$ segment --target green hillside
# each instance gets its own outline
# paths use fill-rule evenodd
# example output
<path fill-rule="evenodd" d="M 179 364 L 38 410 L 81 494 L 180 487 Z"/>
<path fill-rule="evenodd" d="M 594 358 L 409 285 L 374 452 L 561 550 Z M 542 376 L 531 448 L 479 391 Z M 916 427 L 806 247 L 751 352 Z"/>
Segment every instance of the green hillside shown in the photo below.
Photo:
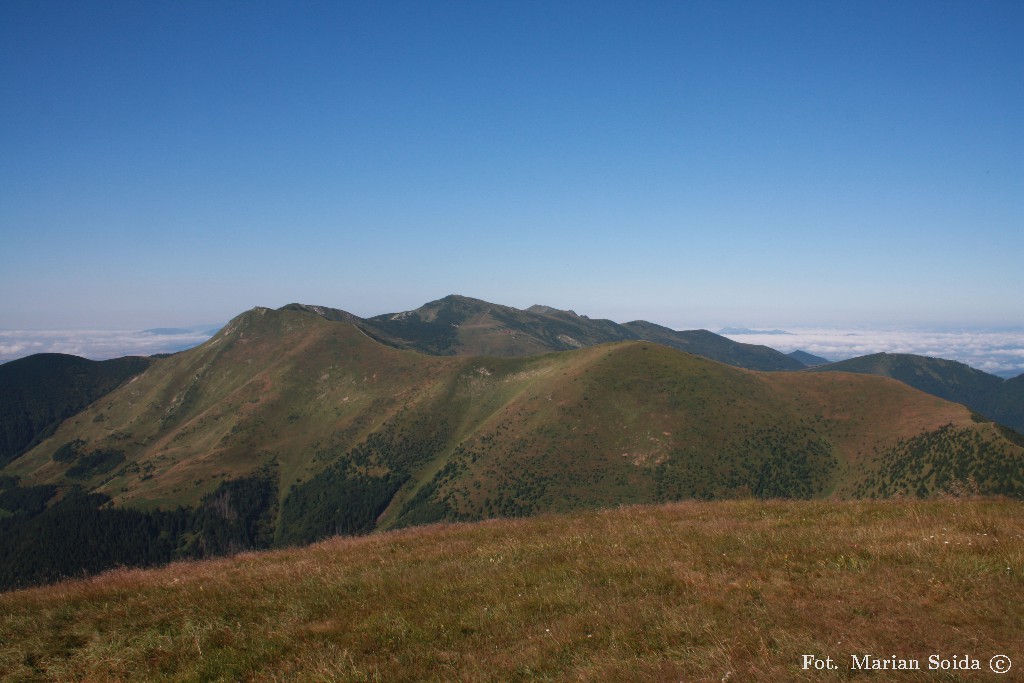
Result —
<path fill-rule="evenodd" d="M 944 399 L 961 403 L 989 418 L 1019 431 L 1024 431 L 1024 380 L 1020 377 L 1008 380 L 975 369 L 960 362 L 909 354 L 877 353 L 817 367 L 814 371 L 837 371 L 879 375 L 893 378 L 913 387 Z"/>
<path fill-rule="evenodd" d="M 690 498 L 809 498 L 906 493 L 930 496 L 954 485 L 1014 496 L 1024 495 L 1024 446 L 989 422 L 979 421 L 966 409 L 884 378 L 842 373 L 759 373 L 736 368 L 649 342 L 631 341 L 529 357 L 430 356 L 381 345 L 352 323 L 327 320 L 319 311 L 258 309 L 240 315 L 203 346 L 154 362 L 147 371 L 63 423 L 51 437 L 1 470 L 7 482 L 0 498 L 1 544 L 9 557 L 22 557 L 32 538 L 132 537 L 132 552 L 108 562 L 146 563 L 214 554 L 226 549 L 306 543 L 338 533 L 353 534 L 443 520 L 465 521 Z M 952 457 L 958 461 L 943 476 L 924 474 L 914 467 L 889 468 L 889 454 L 905 448 L 930 465 Z M 32 582 L 33 571 L 78 551 L 43 551 L 8 575 L 8 582 Z M 949 455 L 952 442 L 972 444 Z M 137 515 L 113 515 L 114 510 L 135 510 Z"/>
<path fill-rule="evenodd" d="M 8 680 L 73 681 L 241 680 L 252 681 L 688 681 L 1013 680 L 1024 657 L 1024 540 L 1020 501 L 958 499 L 941 501 L 737 501 L 641 506 L 466 525 L 437 525 L 357 538 L 336 538 L 317 545 L 200 562 L 181 562 L 156 570 L 116 570 L 99 577 L 0 595 L 0 669 Z M 919 659 L 922 670 L 908 673 L 850 671 L 851 655 Z M 977 658 L 983 672 L 927 670 L 933 655 Z M 1002 678 L 989 671 L 989 660 L 998 653 L 1010 658 L 1014 668 Z M 803 669 L 805 654 L 832 658 L 837 670 Z"/>
<path fill-rule="evenodd" d="M 51 434 L 64 419 L 74 414 L 127 380 L 145 370 L 153 360 L 140 357 L 128 357 L 104 361 L 94 361 L 66 354 L 42 353 L 0 364 L 0 467 L 9 462 Z"/>

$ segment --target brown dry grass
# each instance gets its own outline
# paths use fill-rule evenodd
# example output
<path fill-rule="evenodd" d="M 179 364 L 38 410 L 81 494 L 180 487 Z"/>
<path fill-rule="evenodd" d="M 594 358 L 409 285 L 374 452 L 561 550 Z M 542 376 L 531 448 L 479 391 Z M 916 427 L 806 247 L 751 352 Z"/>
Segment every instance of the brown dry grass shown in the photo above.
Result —
<path fill-rule="evenodd" d="M 1002 652 L 1017 661 L 1017 668 L 998 680 L 1013 680 L 1023 667 L 1024 507 L 1018 502 L 987 500 L 919 502 L 758 502 L 688 503 L 465 525 L 436 526 L 325 542 L 315 546 L 148 570 L 120 570 L 86 580 L 0 595 L 0 669 L 6 680 L 107 681 L 136 680 L 513 681 L 517 680 L 602 681 L 836 680 L 855 677 L 848 668 L 850 653 L 925 658 L 932 653 L 976 656 L 986 668 L 990 656 Z M 834 657 L 841 669 L 826 673 L 800 669 L 803 653 Z M 986 670 L 977 675 L 913 673 L 907 679 L 969 680 L 994 676 Z"/>
<path fill-rule="evenodd" d="M 761 373 L 763 380 L 769 384 L 789 403 L 808 413 L 819 412 L 832 426 L 831 435 L 851 463 L 858 463 L 876 447 L 880 450 L 893 445 L 899 440 L 915 437 L 926 431 L 933 431 L 947 424 L 972 428 L 976 425 L 971 418 L 971 411 L 965 407 L 916 390 L 898 381 L 885 377 L 836 372 L 826 373 L 782 373 Z"/>

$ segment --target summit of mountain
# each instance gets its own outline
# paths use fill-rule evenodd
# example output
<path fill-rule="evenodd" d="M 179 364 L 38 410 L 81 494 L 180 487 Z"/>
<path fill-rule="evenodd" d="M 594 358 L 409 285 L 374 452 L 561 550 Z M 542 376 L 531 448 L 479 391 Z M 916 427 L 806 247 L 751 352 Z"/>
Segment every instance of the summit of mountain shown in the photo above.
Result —
<path fill-rule="evenodd" d="M 292 303 L 277 309 L 283 311 L 294 311 L 312 313 L 331 321 L 357 323 L 363 319 L 353 314 L 343 310 L 326 306 Z"/>

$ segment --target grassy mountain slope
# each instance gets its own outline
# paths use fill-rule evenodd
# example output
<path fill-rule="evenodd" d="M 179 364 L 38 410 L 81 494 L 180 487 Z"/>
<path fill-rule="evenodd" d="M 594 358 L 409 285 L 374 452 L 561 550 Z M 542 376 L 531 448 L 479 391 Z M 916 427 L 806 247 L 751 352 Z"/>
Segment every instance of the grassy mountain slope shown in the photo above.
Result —
<path fill-rule="evenodd" d="M 1006 446 L 1005 459 L 1015 459 L 1013 481 L 1021 480 L 1020 448 L 1006 442 L 990 425 L 974 424 L 965 409 L 907 389 L 899 384 L 853 375 L 819 375 L 821 382 L 804 382 L 809 375 L 747 373 L 654 344 L 633 343 L 585 350 L 576 357 L 587 362 L 566 367 L 561 377 L 548 375 L 496 411 L 489 422 L 464 439 L 445 464 L 398 519 L 399 523 L 515 515 L 630 502 L 746 496 L 771 497 L 816 497 L 835 491 L 852 493 L 856 485 L 849 478 L 854 464 L 868 473 L 878 466 L 877 454 L 907 439 L 954 424 L 957 430 L 982 433 L 981 440 Z M 481 390 L 503 379 L 498 371 L 480 380 Z"/>
<path fill-rule="evenodd" d="M 62 425 L 51 438 L 5 468 L 28 484 L 76 483 L 111 497 L 116 504 L 143 507 L 195 504 L 225 482 L 271 466 L 280 484 L 281 523 L 299 524 L 287 538 L 305 540 L 336 531 L 326 517 L 321 528 L 303 527 L 302 518 L 328 512 L 340 490 L 375 499 L 371 507 L 383 527 L 444 519 L 474 519 L 631 502 L 752 495 L 814 497 L 837 491 L 852 493 L 851 464 L 872 471 L 878 455 L 902 441 L 947 427 L 973 434 L 1011 464 L 1004 478 L 981 483 L 990 490 L 1011 493 L 1018 479 L 1020 446 L 1009 442 L 989 424 L 974 422 L 968 410 L 883 378 L 838 373 L 753 373 L 647 342 L 627 342 L 526 358 L 434 357 L 381 346 L 352 325 L 304 312 L 256 309 L 237 318 L 205 345 L 163 360 Z"/>
<path fill-rule="evenodd" d="M 402 407 L 408 409 L 431 396 L 440 377 L 447 377 L 449 361 L 398 351 L 373 342 L 352 325 L 330 322 L 311 314 L 255 309 L 234 319 L 210 341 L 189 351 L 159 361 L 134 381 L 64 424 L 52 440 L 14 462 L 7 471 L 23 476 L 27 482 L 62 480 L 75 461 L 52 457 L 63 445 L 80 441 L 82 454 L 101 449 L 121 453 L 125 463 L 114 471 L 101 469 L 75 479 L 112 497 L 120 504 L 138 502 L 144 505 L 194 503 L 221 482 L 278 462 L 283 480 L 303 479 L 309 469 L 319 469 L 316 455 L 329 446 L 327 438 L 341 439 L 354 446 Z"/>
<path fill-rule="evenodd" d="M 973 368 L 960 362 L 909 354 L 878 353 L 833 363 L 813 370 L 825 372 L 836 371 L 879 375 L 893 378 L 920 390 L 942 398 L 964 404 L 989 418 L 1020 431 L 1024 431 L 1024 379 L 1005 380 Z"/>
<path fill-rule="evenodd" d="M 51 434 L 61 422 L 148 367 L 153 360 L 140 357 L 128 357 L 104 361 L 94 361 L 71 355 L 52 353 L 42 353 L 11 361 L 0 366 L 0 467 L 12 460 Z"/>
<path fill-rule="evenodd" d="M 636 334 L 638 338 L 662 344 L 680 350 L 699 355 L 734 366 L 763 371 L 786 370 L 796 370 L 804 367 L 803 363 L 767 346 L 740 343 L 706 330 L 675 331 L 669 328 L 644 321 L 634 321 L 623 324 L 626 328 Z"/>
<path fill-rule="evenodd" d="M 851 654 L 919 659 L 923 668 L 905 679 L 976 680 L 972 672 L 927 671 L 929 655 L 977 657 L 987 679 L 989 658 L 1000 652 L 1012 658 L 1011 681 L 1022 656 L 1020 633 L 1024 632 L 1024 547 L 1020 502 L 960 500 L 895 502 L 695 502 L 463 525 L 440 525 L 357 538 L 335 539 L 307 548 L 244 554 L 214 561 L 178 563 L 156 570 L 118 570 L 92 579 L 0 595 L 0 669 L 13 680 L 39 680 L 642 681 L 836 681 L 857 677 L 850 669 Z M 838 671 L 800 668 L 806 653 L 831 657 Z M 903 680 L 900 674 L 876 672 L 866 679 Z"/>

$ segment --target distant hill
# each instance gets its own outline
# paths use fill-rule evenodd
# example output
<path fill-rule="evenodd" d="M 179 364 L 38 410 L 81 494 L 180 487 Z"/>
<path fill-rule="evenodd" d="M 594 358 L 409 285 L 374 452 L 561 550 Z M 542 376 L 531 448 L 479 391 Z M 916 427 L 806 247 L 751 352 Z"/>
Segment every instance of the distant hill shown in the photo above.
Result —
<path fill-rule="evenodd" d="M 635 333 L 637 337 L 738 367 L 766 371 L 797 370 L 803 368 L 803 364 L 770 347 L 736 342 L 725 337 L 705 330 L 676 331 L 666 327 L 644 321 L 634 321 L 623 324 L 626 328 Z"/>
<path fill-rule="evenodd" d="M 801 350 L 796 350 L 787 354 L 787 355 L 807 367 L 812 367 L 826 365 L 832 362 L 822 357 L 811 354 Z"/>
<path fill-rule="evenodd" d="M 4 465 L 51 434 L 62 420 L 75 414 L 131 377 L 143 372 L 154 361 L 141 357 L 128 357 L 104 361 L 94 361 L 67 354 L 41 353 L 0 364 L 0 466 Z"/>
<path fill-rule="evenodd" d="M 458 295 L 450 295 L 411 311 L 385 314 L 365 319 L 329 307 L 291 304 L 281 309 L 314 313 L 329 320 L 354 323 L 372 338 L 396 348 L 410 349 L 433 355 L 483 355 L 505 357 L 518 357 L 582 348 L 603 343 L 632 340 L 647 340 L 739 367 L 758 370 L 798 370 L 804 365 L 769 347 L 738 343 L 705 330 L 677 331 L 645 321 L 636 321 L 624 324 L 539 305 L 523 310 Z"/>
<path fill-rule="evenodd" d="M 1024 433 L 1024 376 L 1008 380 L 978 370 L 960 362 L 909 354 L 877 353 L 833 363 L 813 369 L 820 372 L 836 371 L 878 375 L 896 379 L 908 385 L 936 396 L 965 405 L 991 419 Z"/>

